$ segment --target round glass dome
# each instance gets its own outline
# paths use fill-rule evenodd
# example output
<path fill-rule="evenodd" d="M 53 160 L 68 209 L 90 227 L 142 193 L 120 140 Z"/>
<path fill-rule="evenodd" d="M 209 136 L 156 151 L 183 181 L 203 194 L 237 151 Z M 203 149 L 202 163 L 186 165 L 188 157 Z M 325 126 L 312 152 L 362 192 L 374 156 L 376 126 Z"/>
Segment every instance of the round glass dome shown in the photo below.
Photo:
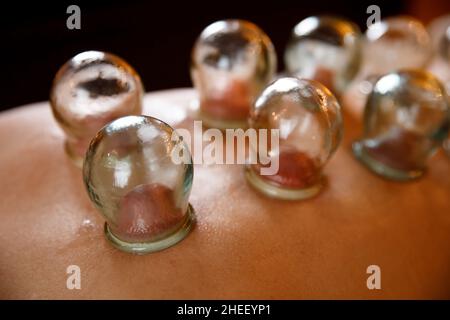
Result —
<path fill-rule="evenodd" d="M 96 51 L 87 51 L 77 55 L 64 64 L 56 74 L 51 91 L 50 98 L 51 107 L 56 120 L 66 135 L 66 151 L 76 165 L 81 166 L 86 151 L 90 141 L 97 131 L 112 120 L 128 115 L 140 115 L 142 109 L 143 87 L 136 71 L 122 59 L 112 54 Z"/>
<path fill-rule="evenodd" d="M 361 56 L 361 33 L 358 26 L 346 20 L 340 18 L 328 16 L 320 16 L 318 17 L 310 17 L 303 20 L 294 27 L 292 34 L 285 53 L 285 62 L 287 70 L 291 75 L 301 78 L 305 78 L 317 80 L 327 87 L 333 92 L 340 95 L 345 89 L 356 74 L 359 68 Z"/>
<path fill-rule="evenodd" d="M 390 17 L 375 23 L 366 30 L 363 48 L 363 59 L 362 70 L 365 76 L 379 75 L 378 76 L 404 68 L 419 68 L 425 66 L 431 54 L 431 41 L 426 29 L 421 22 L 413 18 L 406 16 L 397 16 L 395 17 Z"/>
<path fill-rule="evenodd" d="M 281 78 L 266 88 L 256 102 L 251 114 L 249 122 L 251 128 L 256 129 L 259 135 L 263 130 L 277 130 L 279 139 L 276 144 L 272 141 L 267 147 L 267 154 L 271 164 L 278 163 L 278 170 L 270 174 L 263 174 L 262 168 L 267 167 L 261 160 L 260 150 L 252 150 L 253 154 L 259 154 L 256 163 L 248 164 L 246 169 L 248 182 L 258 190 L 269 196 L 284 199 L 302 199 L 311 197 L 317 194 L 322 186 L 322 169 L 338 146 L 342 137 L 343 127 L 341 108 L 333 94 L 324 86 L 318 82 L 313 80 L 293 78 Z"/>
<path fill-rule="evenodd" d="M 245 127 L 250 108 L 261 91 L 272 79 L 276 70 L 276 54 L 270 39 L 262 30 L 252 23 L 241 20 L 222 20 L 209 25 L 201 34 L 197 40 L 192 51 L 191 70 L 191 77 L 198 92 L 200 117 L 207 126 L 223 129 Z"/>
<path fill-rule="evenodd" d="M 352 146 L 356 157 L 374 172 L 388 178 L 399 180 L 408 180 L 421 176 L 425 170 L 426 161 L 447 136 L 450 118 L 450 111 L 445 90 L 440 82 L 430 73 L 420 70 L 404 70 L 384 75 L 376 82 L 373 90 L 368 99 L 364 115 L 364 131 L 363 138 Z"/>
<path fill-rule="evenodd" d="M 92 141 L 86 154 L 83 169 L 84 182 L 91 200 L 106 220 L 105 229 L 106 235 L 113 245 L 122 250 L 135 253 L 145 253 L 160 250 L 175 244 L 186 236 L 191 228 L 194 216 L 193 210 L 188 201 L 193 179 L 193 167 L 189 149 L 177 133 L 166 123 L 148 116 L 126 116 L 111 122 L 98 132 Z"/>

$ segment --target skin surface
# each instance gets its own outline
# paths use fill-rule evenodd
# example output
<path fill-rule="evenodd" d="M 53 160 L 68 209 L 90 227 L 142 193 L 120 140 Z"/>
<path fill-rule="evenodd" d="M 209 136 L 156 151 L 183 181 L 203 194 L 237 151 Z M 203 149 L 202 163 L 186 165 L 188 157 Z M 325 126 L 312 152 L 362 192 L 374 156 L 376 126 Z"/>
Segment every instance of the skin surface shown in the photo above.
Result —
<path fill-rule="evenodd" d="M 91 205 L 82 182 L 81 171 L 72 164 L 64 152 L 64 136 L 52 117 L 48 103 L 40 103 L 0 113 L 0 191 L 0 298 L 59 298 L 63 299 L 82 298 L 253 298 L 257 299 L 316 298 L 450 298 L 450 161 L 441 150 L 429 160 L 429 171 L 419 180 L 407 183 L 390 182 L 374 175 L 354 159 L 349 145 L 360 135 L 360 110 L 346 105 L 344 140 L 324 170 L 328 183 L 320 194 L 311 200 L 291 202 L 269 199 L 257 193 L 246 182 L 242 165 L 195 165 L 193 186 L 190 201 L 197 213 L 197 225 L 188 237 L 175 246 L 160 252 L 143 256 L 136 256 L 118 251 L 109 244 L 103 234 L 103 218 Z M 193 128 L 187 107 L 195 96 L 193 89 L 181 89 L 148 94 L 144 102 L 146 114 L 155 116 L 178 127 Z M 368 290 L 366 268 L 374 264 L 381 267 L 381 290 Z M 77 264 L 81 269 L 81 290 L 68 290 L 66 267 Z"/>

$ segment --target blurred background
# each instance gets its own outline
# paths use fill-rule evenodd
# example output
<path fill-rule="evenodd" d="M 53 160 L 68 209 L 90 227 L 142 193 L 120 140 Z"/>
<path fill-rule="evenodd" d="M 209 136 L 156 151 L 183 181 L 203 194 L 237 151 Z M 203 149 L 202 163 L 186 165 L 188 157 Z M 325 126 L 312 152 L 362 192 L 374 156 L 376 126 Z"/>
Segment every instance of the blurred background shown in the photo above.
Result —
<path fill-rule="evenodd" d="M 25 3 L 20 1 L 6 5 L 2 3 L 0 27 L 2 74 L 0 78 L 0 111 L 32 102 L 47 100 L 52 80 L 59 67 L 70 58 L 81 51 L 90 50 L 108 51 L 119 55 L 131 64 L 141 76 L 147 91 L 191 86 L 189 71 L 190 53 L 194 42 L 203 28 L 214 21 L 227 18 L 237 18 L 249 20 L 257 24 L 268 34 L 275 46 L 279 57 L 278 65 L 279 71 L 284 68 L 282 58 L 291 30 L 301 20 L 310 15 L 329 14 L 345 17 L 357 23 L 364 33 L 366 26 L 366 21 L 369 16 L 366 12 L 368 6 L 374 4 L 381 8 L 381 18 L 401 14 L 411 15 L 426 23 L 436 17 L 450 12 L 450 0 L 376 1 L 329 1 L 317 0 L 311 1 L 262 0 L 253 2 L 233 0 L 211 1 L 206 2 L 184 1 L 178 4 L 171 1 L 140 1 L 136 0 L 99 2 L 87 1 L 65 1 Z M 73 3 L 81 7 L 81 30 L 70 30 L 66 29 L 67 7 Z"/>

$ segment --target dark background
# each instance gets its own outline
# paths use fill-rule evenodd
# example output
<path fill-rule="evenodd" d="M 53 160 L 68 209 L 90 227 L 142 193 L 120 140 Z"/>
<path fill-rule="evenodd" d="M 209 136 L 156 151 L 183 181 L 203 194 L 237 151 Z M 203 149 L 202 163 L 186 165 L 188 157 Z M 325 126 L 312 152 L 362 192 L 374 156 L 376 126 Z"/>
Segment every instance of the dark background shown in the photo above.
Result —
<path fill-rule="evenodd" d="M 382 1 L 326 1 L 318 0 L 302 1 L 264 0 L 251 2 L 231 0 L 200 2 L 186 1 L 179 3 L 167 0 L 151 1 L 141 1 L 133 0 L 102 2 L 82 1 L 26 2 L 18 1 L 6 4 L 0 2 L 0 41 L 1 45 L 0 56 L 1 65 L 0 88 L 0 110 L 36 101 L 47 100 L 53 77 L 62 64 L 77 53 L 87 50 L 99 50 L 112 52 L 127 60 L 140 74 L 147 91 L 180 87 L 191 86 L 189 71 L 190 52 L 196 38 L 205 26 L 217 20 L 227 18 L 239 18 L 249 20 L 260 26 L 271 38 L 276 48 L 279 59 L 279 69 L 283 68 L 283 53 L 292 28 L 301 20 L 309 15 L 328 14 L 339 15 L 355 21 L 364 32 L 367 17 L 366 8 L 373 3 L 381 7 L 381 18 L 398 14 L 412 14 L 426 22 L 435 16 L 450 12 L 450 0 Z M 71 4 L 78 4 L 81 9 L 81 30 L 70 30 L 66 29 L 67 7 Z"/>

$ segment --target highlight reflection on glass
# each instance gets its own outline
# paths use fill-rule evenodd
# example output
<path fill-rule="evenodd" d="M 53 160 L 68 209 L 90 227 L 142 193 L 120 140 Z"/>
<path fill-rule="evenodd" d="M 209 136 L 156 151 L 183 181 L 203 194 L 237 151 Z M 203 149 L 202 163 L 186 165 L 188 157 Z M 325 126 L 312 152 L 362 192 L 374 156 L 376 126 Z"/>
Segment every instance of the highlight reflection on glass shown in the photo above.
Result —
<path fill-rule="evenodd" d="M 201 34 L 195 44 L 192 52 L 191 75 L 194 85 L 199 95 L 200 116 L 206 125 L 221 129 L 245 127 L 251 105 L 267 83 L 272 80 L 276 67 L 276 56 L 272 43 L 265 33 L 255 25 L 249 22 L 241 20 L 226 20 L 216 22 L 208 26 Z"/>
<path fill-rule="evenodd" d="M 270 85 L 266 88 L 256 102 L 250 116 L 249 123 L 251 127 L 257 130 L 262 129 L 278 129 L 280 138 L 279 147 L 275 150 L 269 146 L 269 157 L 278 157 L 279 163 L 279 171 L 273 175 L 260 175 L 260 169 L 264 166 L 259 160 L 257 165 L 248 165 L 246 169 L 246 176 L 251 185 L 264 194 L 276 198 L 293 200 L 309 198 L 317 194 L 322 186 L 322 169 L 338 146 L 342 136 L 343 127 L 341 109 L 336 99 L 328 89 L 317 81 L 297 78 L 281 78 Z"/>
<path fill-rule="evenodd" d="M 193 210 L 190 206 L 188 200 L 192 184 L 193 174 L 192 160 L 185 163 L 173 162 L 173 152 L 182 153 L 185 158 L 191 159 L 188 148 L 170 126 L 154 118 L 145 116 L 129 116 L 115 120 L 100 130 L 90 144 L 84 163 L 83 171 L 84 181 L 90 197 L 94 204 L 100 211 L 106 220 L 105 229 L 106 235 L 113 245 L 121 250 L 140 254 L 160 250 L 175 244 L 187 235 L 193 223 Z"/>
<path fill-rule="evenodd" d="M 356 157 L 371 170 L 378 174 L 391 179 L 400 180 L 407 180 L 416 178 L 422 175 L 425 169 L 426 161 L 447 136 L 450 118 L 450 111 L 445 90 L 440 82 L 430 73 L 420 70 L 405 70 L 384 75 L 375 84 L 374 89 L 368 99 L 364 115 L 364 134 L 361 140 L 353 144 L 353 150 Z"/>
<path fill-rule="evenodd" d="M 141 113 L 142 106 L 143 88 L 139 77 L 135 70 L 122 59 L 112 54 L 96 51 L 87 51 L 77 55 L 62 66 L 56 75 L 52 86 L 50 100 L 53 113 L 58 123 L 66 133 L 66 151 L 76 165 L 81 166 L 86 151 L 90 141 L 97 131 L 109 122 L 120 117 L 128 115 L 137 115 Z"/>

